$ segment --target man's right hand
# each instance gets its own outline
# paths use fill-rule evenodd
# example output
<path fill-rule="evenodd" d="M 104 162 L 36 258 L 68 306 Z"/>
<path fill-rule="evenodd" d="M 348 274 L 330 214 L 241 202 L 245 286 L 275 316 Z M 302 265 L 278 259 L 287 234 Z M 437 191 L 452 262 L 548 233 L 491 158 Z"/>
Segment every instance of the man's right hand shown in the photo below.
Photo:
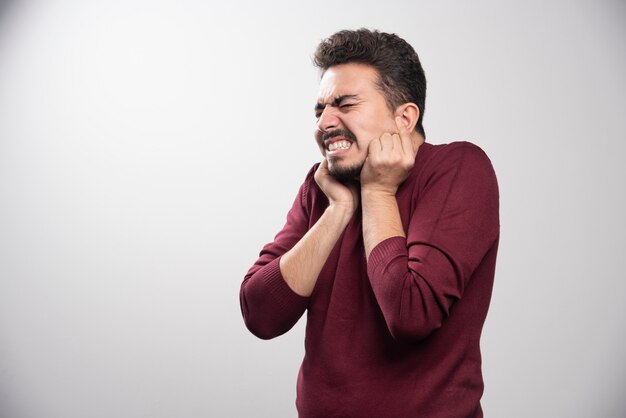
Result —
<path fill-rule="evenodd" d="M 329 200 L 329 205 L 317 221 L 295 245 L 280 258 L 279 264 L 281 273 L 288 286 L 296 293 L 302 296 L 307 297 L 311 295 L 321 271 L 329 255 L 352 218 L 358 206 L 360 189 L 353 185 L 346 185 L 341 183 L 329 173 L 327 160 L 323 160 L 314 175 L 315 181 Z"/>
<path fill-rule="evenodd" d="M 323 159 L 314 176 L 316 182 L 328 199 L 330 206 L 338 206 L 347 209 L 351 215 L 353 214 L 358 206 L 359 198 L 359 189 L 356 183 L 354 184 L 347 185 L 340 182 L 329 173 L 327 159 Z"/>

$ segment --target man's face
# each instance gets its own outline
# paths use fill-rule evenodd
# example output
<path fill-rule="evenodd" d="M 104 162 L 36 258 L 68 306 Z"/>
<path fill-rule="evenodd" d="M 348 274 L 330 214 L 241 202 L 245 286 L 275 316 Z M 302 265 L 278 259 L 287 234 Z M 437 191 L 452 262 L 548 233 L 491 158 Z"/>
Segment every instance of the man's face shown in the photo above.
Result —
<path fill-rule="evenodd" d="M 374 139 L 379 138 L 384 132 L 397 132 L 393 113 L 388 108 L 382 91 L 377 87 L 378 73 L 373 67 L 364 64 L 350 63 L 330 67 L 324 74 L 320 83 L 318 101 L 315 108 L 317 127 L 315 137 L 322 154 L 328 161 L 328 167 L 331 174 L 341 181 L 357 180 L 368 153 L 368 145 Z"/>

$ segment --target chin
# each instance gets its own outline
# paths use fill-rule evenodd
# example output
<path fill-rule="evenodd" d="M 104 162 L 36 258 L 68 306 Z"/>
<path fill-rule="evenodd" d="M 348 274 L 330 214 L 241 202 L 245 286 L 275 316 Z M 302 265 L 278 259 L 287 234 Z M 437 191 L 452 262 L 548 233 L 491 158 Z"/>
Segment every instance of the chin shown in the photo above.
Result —
<path fill-rule="evenodd" d="M 343 183 L 358 181 L 360 177 L 360 173 L 364 164 L 344 165 L 333 163 L 329 168 L 329 173 L 338 180 Z"/>

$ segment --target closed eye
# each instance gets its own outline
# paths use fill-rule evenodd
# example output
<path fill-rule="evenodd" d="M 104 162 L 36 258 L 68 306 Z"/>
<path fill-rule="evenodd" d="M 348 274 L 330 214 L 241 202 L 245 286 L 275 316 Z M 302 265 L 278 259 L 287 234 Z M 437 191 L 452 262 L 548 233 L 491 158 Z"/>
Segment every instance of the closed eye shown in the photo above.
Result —
<path fill-rule="evenodd" d="M 331 103 L 326 104 L 322 102 L 318 102 L 315 106 L 315 116 L 318 120 L 320 118 L 324 110 L 327 105 L 338 108 L 342 111 L 348 111 L 352 107 L 356 105 L 356 103 L 344 103 L 348 100 L 359 100 L 358 95 L 341 95 L 333 99 Z"/>
<path fill-rule="evenodd" d="M 343 104 L 336 107 L 343 111 L 346 111 L 356 105 L 354 104 Z M 321 116 L 323 112 L 322 110 L 317 110 L 316 109 L 315 114 L 316 119 L 319 119 Z"/>

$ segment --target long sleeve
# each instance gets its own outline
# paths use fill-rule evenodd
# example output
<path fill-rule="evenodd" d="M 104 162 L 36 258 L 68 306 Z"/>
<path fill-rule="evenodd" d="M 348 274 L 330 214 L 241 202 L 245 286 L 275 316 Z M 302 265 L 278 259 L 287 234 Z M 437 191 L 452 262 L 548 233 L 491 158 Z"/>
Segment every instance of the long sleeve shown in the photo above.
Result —
<path fill-rule="evenodd" d="M 298 295 L 287 285 L 281 273 L 279 265 L 280 257 L 289 250 L 302 238 L 309 228 L 309 215 L 307 207 L 307 197 L 310 185 L 315 171 L 315 166 L 309 172 L 289 212 L 284 226 L 271 243 L 264 246 L 258 259 L 246 274 L 240 289 L 240 303 L 244 321 L 249 330 L 259 338 L 268 339 L 281 335 L 291 329 L 302 315 L 308 306 L 309 298 Z"/>
<path fill-rule="evenodd" d="M 498 185 L 490 161 L 481 149 L 469 143 L 453 143 L 426 162 L 413 186 L 404 196 L 397 196 L 400 207 L 413 206 L 408 221 L 407 238 L 399 237 L 388 238 L 380 243 L 372 250 L 368 264 L 368 274 L 372 288 L 391 334 L 395 339 L 421 340 L 440 328 L 456 302 L 462 298 L 468 286 L 475 285 L 471 282 L 483 280 L 482 275 L 475 275 L 487 253 L 493 248 L 497 248 L 499 233 Z M 411 199 L 416 203 L 409 205 L 401 199 Z M 494 275 L 484 274 L 492 280 Z M 490 288 L 491 282 L 483 285 Z"/>

